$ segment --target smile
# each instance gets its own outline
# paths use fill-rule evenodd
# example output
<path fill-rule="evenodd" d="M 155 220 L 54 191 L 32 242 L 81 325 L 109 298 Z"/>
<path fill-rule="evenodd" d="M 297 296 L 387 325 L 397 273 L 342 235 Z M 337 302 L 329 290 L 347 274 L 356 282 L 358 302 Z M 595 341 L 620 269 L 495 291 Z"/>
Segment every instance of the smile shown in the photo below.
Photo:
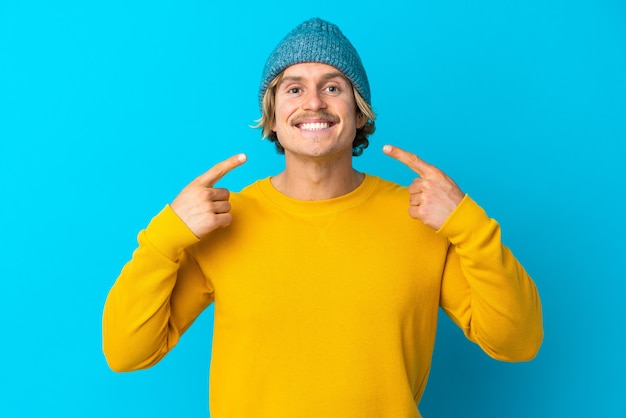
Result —
<path fill-rule="evenodd" d="M 298 128 L 303 130 L 312 131 L 316 131 L 326 129 L 332 126 L 333 124 L 329 122 L 311 122 L 309 123 L 302 123 L 297 125 Z"/>

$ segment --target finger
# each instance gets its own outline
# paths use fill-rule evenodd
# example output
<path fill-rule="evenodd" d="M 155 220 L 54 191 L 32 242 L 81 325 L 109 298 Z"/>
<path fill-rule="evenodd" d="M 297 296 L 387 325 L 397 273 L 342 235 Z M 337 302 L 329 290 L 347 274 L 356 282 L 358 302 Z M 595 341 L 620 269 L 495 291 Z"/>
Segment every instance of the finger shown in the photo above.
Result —
<path fill-rule="evenodd" d="M 227 201 L 220 201 L 216 202 L 212 202 L 212 209 L 213 213 L 217 214 L 228 213 L 231 209 L 231 204 Z"/>
<path fill-rule="evenodd" d="M 420 206 L 420 205 L 422 202 L 420 196 L 414 194 L 410 196 L 409 201 L 410 206 Z"/>
<path fill-rule="evenodd" d="M 215 215 L 215 223 L 216 227 L 221 228 L 228 226 L 232 221 L 232 215 L 229 213 L 220 213 Z"/>
<path fill-rule="evenodd" d="M 432 174 L 437 168 L 427 163 L 416 155 L 394 146 L 388 145 L 383 146 L 383 152 L 389 156 L 401 162 L 407 166 L 422 177 Z"/>
<path fill-rule="evenodd" d="M 247 156 L 242 153 L 231 157 L 217 164 L 195 180 L 206 187 L 212 187 L 223 177 L 232 170 L 246 162 Z"/>
<path fill-rule="evenodd" d="M 212 201 L 228 201 L 230 196 L 230 193 L 228 189 L 222 188 L 211 188 L 206 191 L 207 195 L 207 200 Z"/>
<path fill-rule="evenodd" d="M 415 178 L 408 188 L 408 192 L 412 194 L 421 193 L 424 191 L 423 182 L 424 184 L 424 179 L 420 178 Z"/>

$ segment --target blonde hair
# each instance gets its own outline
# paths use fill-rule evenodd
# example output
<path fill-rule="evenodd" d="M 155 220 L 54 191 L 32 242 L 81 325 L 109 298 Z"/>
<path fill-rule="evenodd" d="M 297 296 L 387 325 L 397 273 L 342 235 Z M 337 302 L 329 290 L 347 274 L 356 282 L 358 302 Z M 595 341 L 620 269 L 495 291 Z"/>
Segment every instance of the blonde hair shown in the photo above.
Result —
<path fill-rule="evenodd" d="M 281 81 L 284 72 L 282 72 L 269 83 L 262 100 L 261 118 L 254 121 L 258 123 L 252 128 L 262 129 L 262 137 L 268 139 L 275 144 L 278 153 L 284 154 L 284 149 L 280 143 L 275 132 L 271 130 L 275 114 L 275 89 Z M 371 107 L 363 98 L 356 88 L 352 86 L 357 109 L 357 117 L 362 117 L 366 118 L 366 122 L 362 127 L 357 129 L 353 144 L 353 156 L 358 156 L 362 154 L 364 149 L 368 147 L 369 143 L 368 136 L 374 133 L 375 129 L 375 120 L 376 116 Z"/>

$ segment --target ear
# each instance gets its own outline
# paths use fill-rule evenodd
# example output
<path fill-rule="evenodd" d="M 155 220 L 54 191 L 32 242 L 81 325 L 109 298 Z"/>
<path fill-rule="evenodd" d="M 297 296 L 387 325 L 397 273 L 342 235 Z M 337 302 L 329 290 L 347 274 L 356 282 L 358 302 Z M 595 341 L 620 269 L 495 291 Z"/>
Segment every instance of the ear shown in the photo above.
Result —
<path fill-rule="evenodd" d="M 366 124 L 368 120 L 366 116 L 360 111 L 357 111 L 357 121 L 356 119 L 357 125 L 356 123 L 357 129 L 363 128 L 362 127 Z"/>

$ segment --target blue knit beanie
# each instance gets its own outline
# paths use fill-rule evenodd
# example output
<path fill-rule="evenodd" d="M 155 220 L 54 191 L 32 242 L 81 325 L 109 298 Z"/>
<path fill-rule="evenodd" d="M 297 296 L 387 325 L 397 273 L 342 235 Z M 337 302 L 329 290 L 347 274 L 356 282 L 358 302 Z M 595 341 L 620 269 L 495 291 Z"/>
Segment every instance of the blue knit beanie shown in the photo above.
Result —
<path fill-rule="evenodd" d="M 259 94 L 259 101 L 262 107 L 262 100 L 270 82 L 280 73 L 289 66 L 300 63 L 313 62 L 328 64 L 340 70 L 350 81 L 366 102 L 371 105 L 370 87 L 366 73 L 357 51 L 336 25 L 318 18 L 314 18 L 300 24 L 287 35 L 276 47 L 270 55 L 264 67 Z"/>

